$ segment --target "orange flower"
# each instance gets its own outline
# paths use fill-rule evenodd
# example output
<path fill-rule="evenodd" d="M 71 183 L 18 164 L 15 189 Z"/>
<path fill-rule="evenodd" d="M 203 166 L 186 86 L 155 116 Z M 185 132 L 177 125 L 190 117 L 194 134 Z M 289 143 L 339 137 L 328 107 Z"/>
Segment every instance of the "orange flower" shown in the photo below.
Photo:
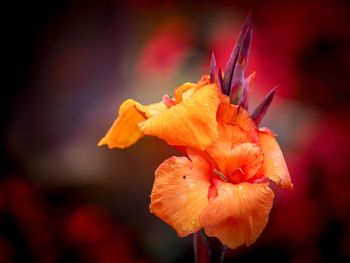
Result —
<path fill-rule="evenodd" d="M 174 228 L 181 237 L 194 233 L 203 228 L 207 235 L 216 237 L 225 245 L 231 248 L 236 248 L 242 244 L 250 245 L 256 240 L 266 225 L 274 196 L 273 192 L 269 187 L 269 179 L 276 182 L 280 186 L 286 188 L 293 188 L 288 171 L 281 151 L 272 132 L 266 128 L 258 129 L 246 110 L 230 103 L 227 96 L 223 95 L 217 114 L 218 130 L 219 134 L 210 146 L 204 152 L 187 148 L 188 157 L 172 157 L 163 162 L 156 171 L 155 181 L 151 196 L 150 211 L 155 214 Z"/>
<path fill-rule="evenodd" d="M 214 55 L 212 59 L 210 76 L 205 76 L 197 83 L 186 83 L 175 90 L 173 99 L 165 95 L 160 103 L 144 106 L 134 100 L 127 100 L 121 105 L 118 117 L 99 145 L 106 144 L 111 148 L 115 147 L 122 148 L 130 146 L 144 135 L 158 136 L 172 146 L 181 146 L 186 156 L 182 157 L 172 157 L 164 161 L 155 172 L 155 180 L 151 196 L 150 211 L 174 228 L 181 237 L 191 234 L 203 229 L 208 236 L 216 237 L 225 245 L 232 249 L 244 245 L 250 245 L 256 240 L 267 224 L 275 193 L 269 187 L 270 179 L 282 188 L 293 188 L 287 167 L 283 155 L 272 131 L 267 128 L 257 128 L 276 92 L 274 88 L 250 116 L 248 112 L 248 95 L 255 77 L 255 73 L 244 79 L 252 32 L 250 18 L 248 17 L 226 67 L 224 74 L 217 68 Z"/>

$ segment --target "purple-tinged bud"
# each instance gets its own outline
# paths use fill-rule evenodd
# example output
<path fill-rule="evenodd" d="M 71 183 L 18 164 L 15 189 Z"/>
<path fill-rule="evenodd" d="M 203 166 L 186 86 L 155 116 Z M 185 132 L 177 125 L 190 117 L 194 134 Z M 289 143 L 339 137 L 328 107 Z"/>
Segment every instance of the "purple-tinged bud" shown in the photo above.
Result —
<path fill-rule="evenodd" d="M 254 72 L 248 76 L 244 81 L 243 86 L 241 98 L 241 100 L 239 103 L 240 106 L 247 110 L 248 110 L 249 106 L 249 102 L 248 98 L 250 89 L 253 85 L 254 79 L 255 81 L 256 73 L 257 72 Z"/>
<path fill-rule="evenodd" d="M 237 41 L 232 51 L 229 59 L 226 65 L 224 77 L 223 82 L 223 94 L 227 95 L 231 95 L 232 80 L 239 55 L 241 49 L 245 38 L 246 38 L 248 31 L 251 31 L 251 17 L 250 12 L 246 19 Z M 249 33 L 248 36 L 250 35 Z"/>
<path fill-rule="evenodd" d="M 214 53 L 212 53 L 212 55 L 210 67 L 210 82 L 213 83 L 217 83 L 221 91 L 222 91 L 222 75 L 220 67 L 219 69 L 218 69 Z"/>
<path fill-rule="evenodd" d="M 243 91 L 242 91 L 245 73 L 246 71 L 252 37 L 252 29 L 251 24 L 247 32 L 243 39 L 243 40 L 238 56 L 232 77 L 231 81 L 231 85 L 230 92 L 231 103 L 236 104 L 241 100 L 241 98 Z"/>
<path fill-rule="evenodd" d="M 252 119 L 255 123 L 258 126 L 262 120 L 266 113 L 270 105 L 275 94 L 276 90 L 278 86 L 274 88 L 265 96 L 265 97 L 262 102 L 258 105 L 251 116 Z"/>

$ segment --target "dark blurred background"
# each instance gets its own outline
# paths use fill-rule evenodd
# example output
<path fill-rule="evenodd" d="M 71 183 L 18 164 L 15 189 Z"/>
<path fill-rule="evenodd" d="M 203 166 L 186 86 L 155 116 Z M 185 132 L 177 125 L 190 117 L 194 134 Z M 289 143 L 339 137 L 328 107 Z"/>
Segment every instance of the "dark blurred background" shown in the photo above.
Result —
<path fill-rule="evenodd" d="M 203 73 L 208 73 L 211 51 L 215 52 L 219 63 L 223 68 L 246 16 L 251 9 L 254 23 L 254 33 L 248 72 L 257 71 L 257 79 L 252 97 L 253 105 L 276 84 L 280 85 L 276 98 L 263 124 L 275 130 L 285 155 L 295 187 L 293 192 L 276 189 L 276 198 L 268 225 L 256 243 L 249 247 L 228 252 L 225 262 L 350 262 L 350 256 L 350 131 L 349 117 L 350 61 L 350 3 L 344 0 L 304 1 L 243 0 L 239 1 L 179 1 L 133 0 L 123 3 L 111 0 L 96 1 L 68 0 L 34 1 L 14 1 L 2 4 L 4 56 L 4 76 L 1 93 L 0 248 L 0 262 L 53 263 L 175 262 L 193 262 L 191 237 L 179 239 L 173 229 L 148 212 L 149 196 L 152 187 L 154 171 L 161 162 L 176 152 L 160 140 L 153 138 L 145 138 L 131 148 L 124 150 L 110 150 L 95 145 L 110 127 L 120 103 L 127 98 L 133 98 L 143 103 L 155 102 L 185 81 L 197 81 Z"/>

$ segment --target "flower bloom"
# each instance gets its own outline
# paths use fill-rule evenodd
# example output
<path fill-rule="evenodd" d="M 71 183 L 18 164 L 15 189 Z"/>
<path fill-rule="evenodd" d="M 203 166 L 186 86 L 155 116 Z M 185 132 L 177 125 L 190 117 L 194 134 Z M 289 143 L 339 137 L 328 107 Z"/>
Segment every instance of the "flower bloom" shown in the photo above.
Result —
<path fill-rule="evenodd" d="M 208 236 L 216 237 L 231 249 L 254 243 L 266 225 L 273 202 L 274 194 L 269 185 L 270 179 L 280 187 L 292 189 L 293 187 L 283 155 L 272 130 L 257 127 L 272 100 L 275 91 L 271 91 L 251 115 L 248 112 L 248 92 L 255 77 L 255 73 L 244 79 L 247 57 L 249 53 L 251 34 L 251 19 L 247 19 L 240 36 L 228 62 L 224 75 L 217 66 L 213 55 L 210 76 L 203 76 L 198 83 L 186 83 L 175 90 L 173 99 L 166 95 L 160 103 L 144 106 L 134 100 L 127 100 L 121 105 L 118 118 L 98 145 L 106 144 L 110 147 L 124 148 L 129 146 L 145 135 L 156 136 L 164 140 L 170 145 L 181 148 L 185 156 L 181 157 L 172 157 L 164 161 L 156 170 L 154 184 L 151 196 L 150 211 L 174 228 L 179 236 L 183 237 L 203 229 Z"/>

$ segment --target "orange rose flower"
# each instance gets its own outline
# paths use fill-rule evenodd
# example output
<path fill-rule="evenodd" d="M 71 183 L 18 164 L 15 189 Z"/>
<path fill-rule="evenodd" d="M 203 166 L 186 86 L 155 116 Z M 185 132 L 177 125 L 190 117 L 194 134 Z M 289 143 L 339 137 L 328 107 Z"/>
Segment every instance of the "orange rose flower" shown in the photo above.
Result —
<path fill-rule="evenodd" d="M 174 228 L 181 237 L 204 230 L 207 236 L 218 238 L 222 243 L 232 249 L 255 242 L 266 225 L 273 202 L 274 194 L 269 185 L 270 180 L 284 188 L 292 189 L 293 187 L 283 155 L 272 131 L 267 128 L 257 128 L 276 92 L 274 88 L 250 116 L 248 112 L 248 93 L 255 77 L 255 73 L 244 79 L 252 34 L 250 17 L 248 17 L 226 67 L 224 74 L 217 68 L 214 55 L 212 59 L 210 76 L 205 76 L 197 83 L 186 83 L 175 90 L 173 99 L 165 95 L 162 101 L 156 104 L 144 106 L 132 100 L 127 100 L 121 105 L 118 117 L 99 145 L 106 144 L 111 148 L 115 147 L 122 148 L 130 146 L 144 135 L 156 136 L 176 147 L 181 146 L 186 157 L 172 157 L 164 161 L 155 171 L 155 180 L 151 196 L 150 211 Z"/>

